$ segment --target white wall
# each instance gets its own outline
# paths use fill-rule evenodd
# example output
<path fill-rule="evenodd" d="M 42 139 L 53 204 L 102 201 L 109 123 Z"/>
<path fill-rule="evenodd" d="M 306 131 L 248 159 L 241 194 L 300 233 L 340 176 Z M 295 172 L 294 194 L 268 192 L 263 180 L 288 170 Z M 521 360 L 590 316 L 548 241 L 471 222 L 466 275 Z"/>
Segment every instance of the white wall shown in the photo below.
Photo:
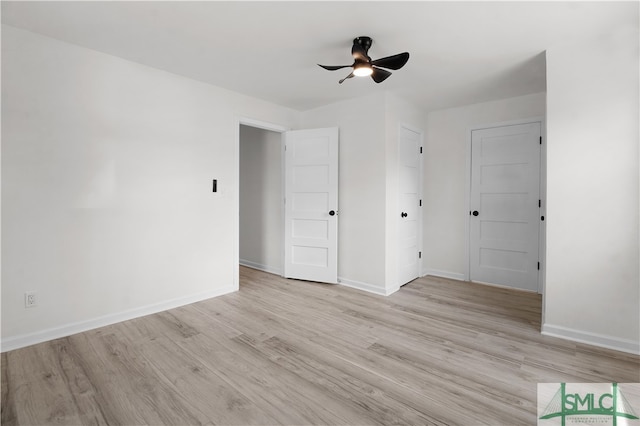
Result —
<path fill-rule="evenodd" d="M 240 204 L 239 255 L 241 264 L 277 274 L 282 274 L 283 213 L 282 208 L 282 161 L 281 134 L 277 132 L 241 125 L 240 130 L 240 172 L 239 176 L 240 192 Z"/>
<path fill-rule="evenodd" d="M 340 275 L 342 283 L 386 294 L 393 279 L 392 214 L 397 147 L 395 121 L 419 126 L 416 109 L 381 93 L 300 113 L 178 76 L 3 25 L 2 46 L 2 351 L 228 292 L 237 289 L 238 233 L 238 117 L 245 117 L 295 128 L 340 126 Z M 548 246 L 545 332 L 638 352 L 639 337 L 640 189 L 638 141 L 638 29 L 584 44 L 553 48 L 548 51 Z M 545 94 L 531 95 L 428 113 L 424 160 L 424 272 L 460 277 L 464 270 L 466 146 L 470 126 L 541 116 L 545 114 Z M 24 309 L 24 291 L 38 291 L 39 307 Z M 210 193 L 213 178 L 218 179 L 219 193 Z"/>
<path fill-rule="evenodd" d="M 424 196 L 423 221 L 423 260 L 424 274 L 428 274 L 460 279 L 465 279 L 465 224 L 468 219 L 468 212 L 465 208 L 469 131 L 473 126 L 497 123 L 545 116 L 545 93 L 538 93 L 524 96 L 431 112 L 427 116 L 427 131 L 424 154 L 423 191 Z"/>
<path fill-rule="evenodd" d="M 299 116 L 297 112 L 158 70 L 3 25 L 2 40 L 2 350 L 9 349 L 228 292 L 237 289 L 238 230 L 237 165 L 238 116 L 295 127 Z M 24 291 L 37 291 L 40 306 L 26 310 L 24 306 Z M 218 179 L 219 193 L 211 193 L 211 179 Z"/>
<path fill-rule="evenodd" d="M 339 281 L 344 284 L 385 294 L 385 197 L 386 185 L 385 96 L 383 92 L 372 95 L 342 102 L 303 112 L 301 122 L 302 128 L 339 127 L 340 131 L 339 174 L 339 236 L 338 269 Z"/>
<path fill-rule="evenodd" d="M 398 289 L 397 273 L 398 213 L 398 135 L 400 123 L 419 129 L 424 127 L 424 113 L 398 96 L 383 91 L 371 95 L 334 104 L 304 112 L 302 116 L 302 126 L 306 128 L 339 126 L 340 130 L 339 237 L 339 283 L 382 294 L 390 294 Z"/>
<path fill-rule="evenodd" d="M 547 53 L 548 214 L 547 229 L 547 266 L 544 332 L 634 352 L 640 352 L 640 344 L 639 157 L 639 106 L 638 27 L 620 28 L 614 33 L 586 42 L 549 49 Z"/>

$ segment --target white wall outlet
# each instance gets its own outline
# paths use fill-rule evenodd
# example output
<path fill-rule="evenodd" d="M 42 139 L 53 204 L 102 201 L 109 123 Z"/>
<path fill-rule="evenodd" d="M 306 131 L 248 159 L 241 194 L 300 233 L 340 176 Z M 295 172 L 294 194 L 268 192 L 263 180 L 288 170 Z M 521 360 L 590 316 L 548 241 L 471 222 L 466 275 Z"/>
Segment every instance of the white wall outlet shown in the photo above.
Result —
<path fill-rule="evenodd" d="M 37 306 L 37 293 L 32 291 L 30 292 L 25 292 L 25 307 L 28 308 Z"/>

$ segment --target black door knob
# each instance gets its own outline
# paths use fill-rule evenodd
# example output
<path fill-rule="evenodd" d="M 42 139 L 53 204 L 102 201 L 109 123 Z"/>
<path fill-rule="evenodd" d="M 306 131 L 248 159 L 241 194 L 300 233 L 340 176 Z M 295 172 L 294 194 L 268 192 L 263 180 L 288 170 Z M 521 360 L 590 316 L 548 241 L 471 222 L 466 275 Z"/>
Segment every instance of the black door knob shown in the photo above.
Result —
<path fill-rule="evenodd" d="M 479 212 L 477 211 L 473 211 L 473 216 L 478 216 L 479 214 Z"/>
<path fill-rule="evenodd" d="M 332 211 L 329 211 L 329 215 L 332 216 L 334 216 L 336 214 L 334 210 L 330 210 Z"/>
<path fill-rule="evenodd" d="M 401 215 L 401 217 L 406 217 L 409 215 L 405 212 L 402 212 Z"/>

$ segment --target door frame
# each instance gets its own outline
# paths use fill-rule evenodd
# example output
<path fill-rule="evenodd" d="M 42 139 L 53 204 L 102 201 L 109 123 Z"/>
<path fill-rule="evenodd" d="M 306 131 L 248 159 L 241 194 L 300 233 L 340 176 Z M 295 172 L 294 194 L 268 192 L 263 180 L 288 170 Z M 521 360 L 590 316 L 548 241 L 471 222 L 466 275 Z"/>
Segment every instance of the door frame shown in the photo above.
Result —
<path fill-rule="evenodd" d="M 464 279 L 470 282 L 470 220 L 468 214 L 470 210 L 471 186 L 471 166 L 472 132 L 485 129 L 533 123 L 540 123 L 541 128 L 542 142 L 540 153 L 540 174 L 539 185 L 541 205 L 540 211 L 540 215 L 546 217 L 546 149 L 546 125 L 544 117 L 531 117 L 533 118 L 523 119 L 472 126 L 467 129 L 466 158 L 465 198 L 464 223 L 465 228 L 464 255 Z M 539 220 L 538 257 L 540 260 L 540 271 L 538 275 L 538 284 L 537 293 L 544 295 L 546 279 L 546 221 Z"/>
<path fill-rule="evenodd" d="M 419 200 L 424 200 L 423 193 L 424 167 L 424 130 L 415 127 L 402 122 L 398 124 L 397 133 L 397 154 L 396 165 L 399 178 L 400 158 L 400 152 L 401 148 L 400 143 L 402 130 L 403 128 L 416 133 L 420 135 L 420 146 L 421 150 L 419 162 L 418 191 L 418 196 Z M 418 213 L 417 245 L 420 253 L 424 254 L 423 239 L 423 205 L 417 209 Z M 396 289 L 403 285 L 399 283 L 400 267 L 399 231 L 399 227 L 396 227 L 396 278 L 395 276 Z M 398 177 L 397 196 L 394 215 L 400 212 L 400 196 L 399 179 Z M 423 269 L 423 265 L 424 257 L 418 259 L 418 263 L 417 278 L 424 276 Z M 399 223 L 396 215 L 396 225 Z"/>
<path fill-rule="evenodd" d="M 240 265 L 239 242 L 239 228 L 240 198 L 239 194 L 240 190 L 240 126 L 242 125 L 275 132 L 281 135 L 280 145 L 281 157 L 281 164 L 284 165 L 284 132 L 291 130 L 289 127 L 279 124 L 258 120 L 243 116 L 237 116 L 235 122 L 235 145 L 234 149 L 235 161 L 235 166 L 234 177 L 235 181 L 234 190 L 237 195 L 234 205 L 235 214 L 233 219 L 235 232 L 233 251 L 234 255 L 233 268 L 233 287 L 237 292 L 239 289 L 239 269 Z M 281 206 L 284 206 L 284 186 L 285 172 L 284 167 L 281 167 L 281 181 L 282 195 Z M 280 244 L 282 255 L 280 270 L 283 271 L 284 267 L 284 244 L 282 240 Z M 281 223 L 284 228 L 284 210 L 281 208 Z"/>

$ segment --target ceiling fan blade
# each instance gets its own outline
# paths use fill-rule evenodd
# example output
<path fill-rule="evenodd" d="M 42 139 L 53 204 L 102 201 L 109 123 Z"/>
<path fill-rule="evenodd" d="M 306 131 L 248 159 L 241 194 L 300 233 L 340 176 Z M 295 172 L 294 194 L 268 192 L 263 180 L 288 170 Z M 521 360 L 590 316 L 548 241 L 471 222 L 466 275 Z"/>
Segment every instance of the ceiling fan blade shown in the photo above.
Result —
<path fill-rule="evenodd" d="M 366 50 L 359 44 L 358 43 L 354 43 L 352 49 L 352 55 L 356 61 L 366 61 L 366 62 L 370 61 L 370 59 L 367 54 Z"/>
<path fill-rule="evenodd" d="M 373 68 L 373 72 L 371 75 L 372 79 L 377 83 L 380 83 L 389 77 L 392 73 L 386 70 L 380 68 L 374 67 Z"/>
<path fill-rule="evenodd" d="M 352 71 L 349 75 L 339 81 L 339 84 L 341 84 L 347 79 L 354 77 L 354 73 Z"/>
<path fill-rule="evenodd" d="M 321 67 L 325 69 L 330 71 L 334 71 L 339 69 L 351 67 L 353 65 L 335 66 L 330 66 L 318 64 Z"/>
<path fill-rule="evenodd" d="M 399 54 L 371 61 L 371 65 L 390 69 L 397 70 L 401 68 L 405 65 L 409 58 L 409 52 L 404 52 Z"/>

